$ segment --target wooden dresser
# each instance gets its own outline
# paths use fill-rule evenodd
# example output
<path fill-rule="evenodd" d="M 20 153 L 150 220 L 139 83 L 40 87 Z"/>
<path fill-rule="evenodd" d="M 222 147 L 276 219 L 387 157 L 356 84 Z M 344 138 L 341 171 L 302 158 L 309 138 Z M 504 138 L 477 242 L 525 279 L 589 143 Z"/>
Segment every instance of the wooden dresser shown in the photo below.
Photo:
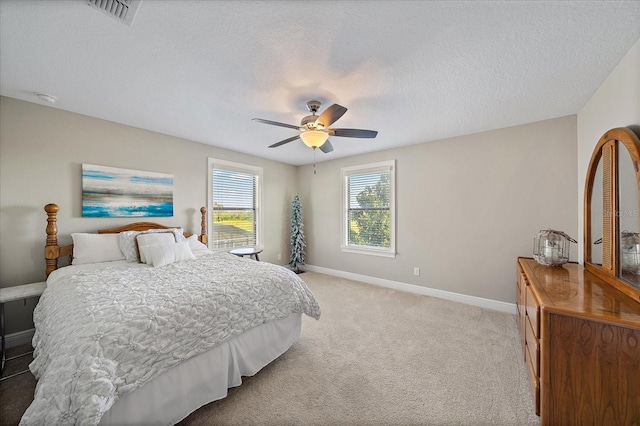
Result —
<path fill-rule="evenodd" d="M 527 372 L 536 413 L 541 416 L 541 425 L 640 425 L 640 304 L 617 290 L 577 264 L 566 264 L 562 267 L 541 266 L 531 258 L 517 258 L 517 309 L 524 360 L 528 365 Z"/>

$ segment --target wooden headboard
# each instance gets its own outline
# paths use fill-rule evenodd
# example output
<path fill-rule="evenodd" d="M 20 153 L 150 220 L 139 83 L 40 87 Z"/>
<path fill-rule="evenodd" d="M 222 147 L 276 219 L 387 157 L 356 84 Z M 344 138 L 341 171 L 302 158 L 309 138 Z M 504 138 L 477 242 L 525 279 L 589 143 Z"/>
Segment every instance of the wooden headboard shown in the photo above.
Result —
<path fill-rule="evenodd" d="M 48 216 L 47 221 L 46 232 L 47 236 L 44 254 L 46 265 L 46 276 L 58 268 L 58 259 L 67 256 L 70 264 L 72 264 L 73 244 L 63 246 L 59 246 L 57 236 L 58 232 L 57 225 L 57 214 L 60 207 L 56 204 L 47 204 L 44 209 Z M 171 227 L 152 222 L 135 222 L 130 224 L 115 228 L 97 230 L 98 234 L 117 233 L 128 231 L 142 231 L 152 229 L 170 229 L 178 227 Z M 203 244 L 208 245 L 206 207 L 201 207 L 201 230 L 198 238 Z M 193 233 L 184 232 L 185 237 L 189 237 Z"/>

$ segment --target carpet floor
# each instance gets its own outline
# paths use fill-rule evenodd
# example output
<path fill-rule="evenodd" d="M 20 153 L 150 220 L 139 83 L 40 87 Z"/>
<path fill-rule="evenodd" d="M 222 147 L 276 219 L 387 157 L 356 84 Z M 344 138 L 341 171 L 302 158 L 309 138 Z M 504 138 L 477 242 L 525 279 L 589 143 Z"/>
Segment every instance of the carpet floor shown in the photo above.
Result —
<path fill-rule="evenodd" d="M 319 322 L 304 316 L 301 336 L 292 348 L 253 377 L 244 378 L 242 386 L 230 389 L 227 398 L 205 405 L 182 421 L 180 425 L 516 425 L 539 425 L 529 392 L 515 316 L 439 299 L 401 292 L 311 272 L 300 275 L 318 299 L 323 314 Z M 0 424 L 16 425 L 32 398 L 36 381 L 30 373 L 0 383 Z"/>

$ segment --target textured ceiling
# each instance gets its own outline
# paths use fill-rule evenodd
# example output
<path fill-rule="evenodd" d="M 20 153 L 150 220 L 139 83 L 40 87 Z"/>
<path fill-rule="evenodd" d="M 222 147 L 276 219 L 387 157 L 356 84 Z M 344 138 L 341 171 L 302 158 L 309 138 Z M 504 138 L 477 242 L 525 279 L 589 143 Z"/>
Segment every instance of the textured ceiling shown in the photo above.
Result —
<path fill-rule="evenodd" d="M 272 143 L 295 135 L 295 130 L 251 122 L 254 117 L 296 124 L 308 113 L 304 104 L 311 99 L 323 101 L 323 109 L 336 102 L 350 109 L 333 127 L 378 129 L 377 139 L 330 138 L 335 149 L 331 154 L 316 153 L 319 161 L 553 118 L 577 113 L 640 35 L 640 2 L 569 2 L 341 1 L 333 2 L 167 1 L 143 0 L 130 27 L 92 9 L 81 0 L 57 1 L 0 1 L 0 82 L 2 95 L 41 104 L 34 92 L 44 92 L 59 98 L 53 107 L 297 165 L 312 163 L 312 151 L 299 141 L 273 149 L 266 148 Z"/>

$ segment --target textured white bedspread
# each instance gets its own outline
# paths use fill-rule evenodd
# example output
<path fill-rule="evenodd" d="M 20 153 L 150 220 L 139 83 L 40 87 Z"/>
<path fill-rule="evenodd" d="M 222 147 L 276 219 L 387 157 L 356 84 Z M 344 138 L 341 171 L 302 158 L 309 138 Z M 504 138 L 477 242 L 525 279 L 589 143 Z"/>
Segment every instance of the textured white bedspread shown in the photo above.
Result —
<path fill-rule="evenodd" d="M 194 260 L 175 263 L 160 268 L 112 266 L 99 270 L 82 270 L 56 281 L 51 279 L 34 312 L 34 360 L 30 366 L 38 381 L 33 402 L 22 417 L 21 425 L 66 424 L 96 425 L 118 397 L 136 389 L 168 369 L 230 338 L 267 321 L 284 318 L 293 313 L 304 313 L 318 320 L 321 312 L 317 302 L 302 280 L 288 269 L 219 252 L 203 254 Z"/>

